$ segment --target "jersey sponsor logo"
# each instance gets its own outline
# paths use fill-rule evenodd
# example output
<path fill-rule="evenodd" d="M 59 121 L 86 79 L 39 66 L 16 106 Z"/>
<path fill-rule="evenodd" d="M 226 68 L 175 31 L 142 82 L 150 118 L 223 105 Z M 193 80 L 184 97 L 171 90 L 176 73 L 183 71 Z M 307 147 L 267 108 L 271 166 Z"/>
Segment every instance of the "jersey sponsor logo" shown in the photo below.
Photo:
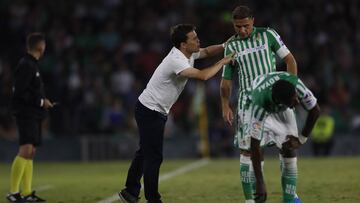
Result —
<path fill-rule="evenodd" d="M 243 50 L 239 52 L 237 52 L 236 57 L 238 57 L 252 53 L 262 50 L 266 49 L 266 46 L 265 45 L 261 45 L 256 47 L 250 48 L 248 48 Z"/>

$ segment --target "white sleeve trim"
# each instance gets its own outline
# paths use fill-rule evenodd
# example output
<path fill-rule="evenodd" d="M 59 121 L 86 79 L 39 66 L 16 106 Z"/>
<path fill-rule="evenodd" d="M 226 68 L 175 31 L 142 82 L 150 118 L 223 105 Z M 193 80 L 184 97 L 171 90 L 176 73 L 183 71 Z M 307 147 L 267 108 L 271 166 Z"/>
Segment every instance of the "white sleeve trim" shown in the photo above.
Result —
<path fill-rule="evenodd" d="M 279 48 L 276 52 L 277 55 L 282 59 L 287 56 L 290 52 L 288 48 L 287 49 L 286 45 L 283 45 L 283 46 Z"/>
<path fill-rule="evenodd" d="M 200 51 L 198 52 L 196 52 L 192 54 L 192 56 L 194 59 L 198 59 L 200 56 Z"/>

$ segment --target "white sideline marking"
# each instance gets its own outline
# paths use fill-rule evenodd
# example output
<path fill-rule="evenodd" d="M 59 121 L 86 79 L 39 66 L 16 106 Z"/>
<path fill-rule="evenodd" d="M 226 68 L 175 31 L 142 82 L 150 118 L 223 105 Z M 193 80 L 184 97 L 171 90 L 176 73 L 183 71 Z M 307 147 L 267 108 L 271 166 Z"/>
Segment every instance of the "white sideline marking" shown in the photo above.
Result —
<path fill-rule="evenodd" d="M 44 185 L 42 186 L 36 187 L 35 190 L 36 191 L 38 192 L 43 191 L 49 190 L 55 187 L 52 185 Z"/>
<path fill-rule="evenodd" d="M 164 174 L 159 177 L 159 182 L 164 181 L 171 178 L 181 174 L 183 174 L 191 171 L 204 166 L 208 164 L 209 163 L 209 159 L 201 159 L 201 160 L 191 163 L 183 167 L 181 167 L 173 171 Z M 120 199 L 117 193 L 112 196 L 97 202 L 98 203 L 111 203 Z M 143 185 L 142 184 L 141 190 L 143 189 Z"/>

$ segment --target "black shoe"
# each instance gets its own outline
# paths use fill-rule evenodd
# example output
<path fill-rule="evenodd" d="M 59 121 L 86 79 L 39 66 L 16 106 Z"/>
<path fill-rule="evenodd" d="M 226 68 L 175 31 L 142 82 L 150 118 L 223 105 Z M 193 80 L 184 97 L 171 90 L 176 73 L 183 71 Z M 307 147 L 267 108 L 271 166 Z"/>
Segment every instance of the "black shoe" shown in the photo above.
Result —
<path fill-rule="evenodd" d="M 8 195 L 7 193 L 6 199 L 10 202 L 26 203 L 26 202 L 20 194 L 21 193 L 15 193 L 13 194 L 9 193 Z"/>
<path fill-rule="evenodd" d="M 29 195 L 25 196 L 24 199 L 26 202 L 44 202 L 47 201 L 35 195 L 35 191 L 34 191 Z"/>
<path fill-rule="evenodd" d="M 138 203 L 140 198 L 135 196 L 134 196 L 128 192 L 127 193 L 126 189 L 123 189 L 122 191 L 118 193 L 119 196 L 121 201 L 124 203 Z"/>

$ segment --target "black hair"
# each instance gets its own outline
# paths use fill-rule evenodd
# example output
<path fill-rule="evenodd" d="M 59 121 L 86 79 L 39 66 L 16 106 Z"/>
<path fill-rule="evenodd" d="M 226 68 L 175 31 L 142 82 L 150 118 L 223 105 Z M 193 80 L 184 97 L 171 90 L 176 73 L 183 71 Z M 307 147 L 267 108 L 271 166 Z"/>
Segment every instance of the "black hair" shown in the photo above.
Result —
<path fill-rule="evenodd" d="M 253 17 L 253 13 L 251 9 L 249 7 L 241 5 L 242 6 L 238 6 L 233 10 L 232 15 L 233 19 L 238 19 L 251 18 Z"/>
<path fill-rule="evenodd" d="M 180 24 L 173 26 L 171 29 L 171 38 L 173 45 L 177 48 L 179 48 L 181 43 L 184 42 L 186 42 L 187 38 L 187 34 L 192 31 L 196 30 L 196 28 L 194 25 L 190 24 Z"/>
<path fill-rule="evenodd" d="M 44 34 L 37 32 L 33 33 L 30 33 L 27 37 L 26 43 L 27 47 L 28 50 L 32 50 L 36 49 L 36 48 L 38 44 L 39 43 L 43 41 L 45 41 L 45 37 Z"/>
<path fill-rule="evenodd" d="M 279 80 L 275 82 L 272 88 L 272 96 L 273 100 L 277 103 L 284 104 L 288 106 L 290 106 L 291 105 L 293 96 L 296 94 L 295 87 L 293 84 L 285 80 Z"/>

